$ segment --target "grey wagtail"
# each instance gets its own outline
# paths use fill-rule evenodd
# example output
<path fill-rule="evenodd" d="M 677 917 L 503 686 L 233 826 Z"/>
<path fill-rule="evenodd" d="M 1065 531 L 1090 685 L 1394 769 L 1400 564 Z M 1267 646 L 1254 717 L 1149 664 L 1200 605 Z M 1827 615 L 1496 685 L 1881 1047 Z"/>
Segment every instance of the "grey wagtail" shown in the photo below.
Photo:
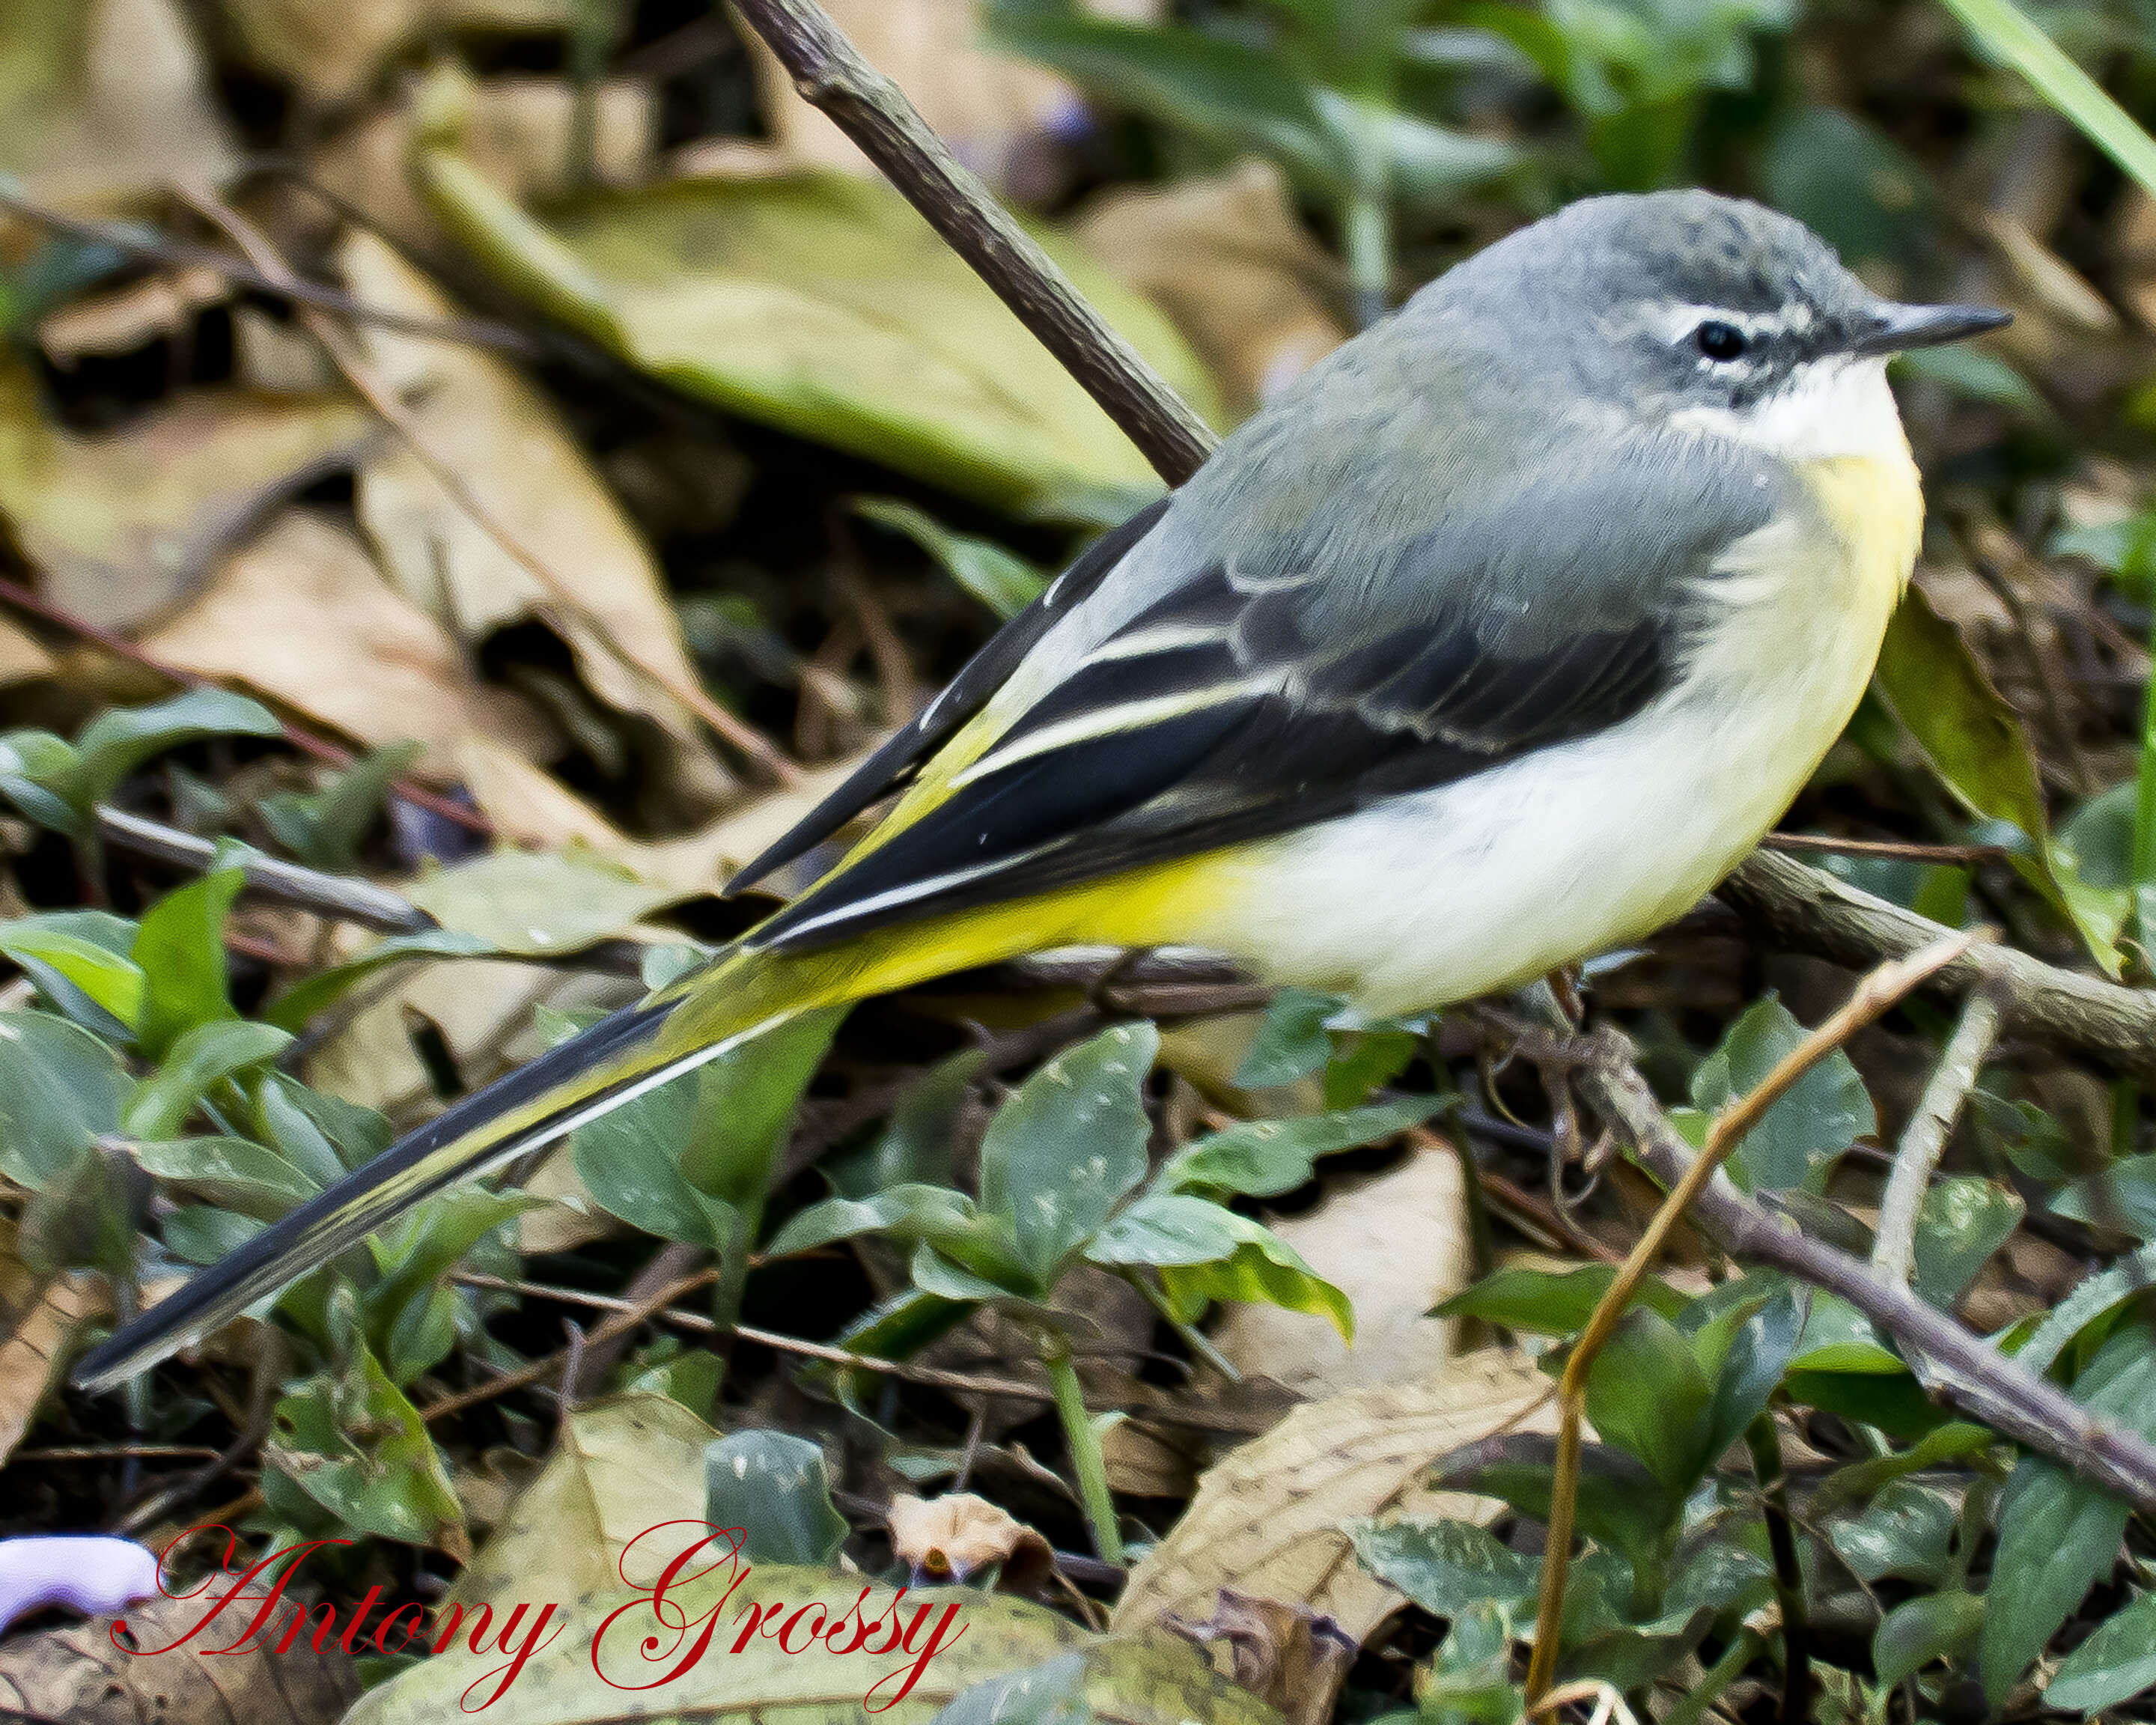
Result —
<path fill-rule="evenodd" d="M 188 1283 L 85 1358 L 74 1381 L 108 1387 L 210 1330 L 424 1198 L 554 1137 L 789 1017 L 1009 957 L 1069 945 L 1209 947 L 1266 979 L 1342 994 L 1378 1014 L 1430 1009 L 1516 983 L 1650 932 L 1700 899 L 1781 814 L 1851 716 L 1914 562 L 1922 518 L 1919 482 L 1885 373 L 1889 354 L 1999 327 L 2002 312 L 1883 300 L 1799 223 L 1749 203 L 1689 192 L 1585 200 L 1487 248 L 1312 368 L 1237 431 L 1189 481 L 1096 542 L 794 831 L 730 884 L 735 890 L 796 859 L 893 791 L 896 806 L 815 885 L 701 968 L 454 1106 Z"/>

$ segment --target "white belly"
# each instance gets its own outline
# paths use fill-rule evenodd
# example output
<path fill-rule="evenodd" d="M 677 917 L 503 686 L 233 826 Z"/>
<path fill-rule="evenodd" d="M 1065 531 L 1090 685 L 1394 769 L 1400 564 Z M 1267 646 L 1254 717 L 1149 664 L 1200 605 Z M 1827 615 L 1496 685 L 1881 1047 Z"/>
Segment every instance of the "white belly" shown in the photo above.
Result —
<path fill-rule="evenodd" d="M 1640 937 L 1689 908 L 1754 845 L 1788 806 L 1844 726 L 1864 690 L 1912 553 L 1858 558 L 1772 528 L 1719 578 L 1726 611 L 1680 685 L 1625 724 L 1439 788 L 1252 847 L 1235 882 L 1224 881 L 1203 942 L 1235 954 L 1276 981 L 1344 993 L 1373 1013 L 1409 1013 L 1518 984 L 1559 966 Z"/>

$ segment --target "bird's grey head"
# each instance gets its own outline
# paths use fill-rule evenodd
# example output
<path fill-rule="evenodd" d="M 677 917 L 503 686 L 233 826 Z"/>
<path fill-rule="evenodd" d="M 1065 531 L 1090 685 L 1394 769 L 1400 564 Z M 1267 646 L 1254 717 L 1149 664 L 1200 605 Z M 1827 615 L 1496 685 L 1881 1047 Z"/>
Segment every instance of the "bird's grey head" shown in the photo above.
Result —
<path fill-rule="evenodd" d="M 1486 249 L 1429 290 L 1437 316 L 1474 306 L 1477 327 L 1509 330 L 1540 349 L 1539 365 L 1563 367 L 1571 393 L 1637 417 L 1738 439 L 1790 458 L 1872 453 L 1871 444 L 1901 436 L 1883 377 L 1884 359 L 1896 351 L 1958 339 L 2005 323 L 2006 315 L 1979 307 L 1902 305 L 1872 294 L 1815 234 L 1794 219 L 1748 202 L 1693 191 L 1586 199 Z"/>

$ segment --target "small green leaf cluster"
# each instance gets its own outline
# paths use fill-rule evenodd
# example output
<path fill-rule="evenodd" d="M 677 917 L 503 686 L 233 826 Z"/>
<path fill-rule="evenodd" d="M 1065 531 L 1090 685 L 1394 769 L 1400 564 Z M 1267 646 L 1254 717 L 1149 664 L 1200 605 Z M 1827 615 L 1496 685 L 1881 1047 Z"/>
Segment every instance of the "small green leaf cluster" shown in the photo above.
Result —
<path fill-rule="evenodd" d="M 798 1213 L 769 1242 L 772 1255 L 801 1253 L 862 1235 L 885 1235 L 909 1247 L 911 1288 L 860 1322 L 843 1339 L 852 1350 L 888 1358 L 923 1345 L 978 1305 L 994 1304 L 1036 1333 L 1081 1474 L 1097 1464 L 1097 1445 L 1070 1374 L 1070 1319 L 1050 1303 L 1060 1280 L 1081 1262 L 1109 1271 L 1135 1287 L 1201 1352 L 1207 1347 L 1193 1326 L 1215 1301 L 1260 1301 L 1324 1317 L 1348 1336 L 1353 1317 L 1346 1298 L 1271 1230 L 1229 1206 L 1233 1198 L 1278 1195 L 1307 1181 L 1316 1158 L 1391 1136 L 1429 1117 L 1440 1104 L 1427 1096 L 1288 1120 L 1235 1124 L 1185 1146 L 1149 1174 L 1144 1086 L 1159 1045 L 1157 1029 L 1143 1023 L 1116 1025 L 1048 1062 L 1014 1091 L 990 1122 L 980 1147 L 978 1201 L 950 1185 L 949 1127 L 978 1057 L 962 1055 L 932 1074 L 900 1113 L 877 1152 L 834 1172 L 853 1189 Z M 1104 1486 L 1090 1507 L 1103 1551 L 1116 1548 Z"/>

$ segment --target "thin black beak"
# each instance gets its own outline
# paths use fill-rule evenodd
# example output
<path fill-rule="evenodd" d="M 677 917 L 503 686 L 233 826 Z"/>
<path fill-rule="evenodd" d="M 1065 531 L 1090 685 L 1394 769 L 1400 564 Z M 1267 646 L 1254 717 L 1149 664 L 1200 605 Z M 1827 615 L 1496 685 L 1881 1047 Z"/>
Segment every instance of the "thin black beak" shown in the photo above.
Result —
<path fill-rule="evenodd" d="M 1887 304 L 1876 314 L 1870 327 L 1860 332 L 1846 350 L 1858 355 L 1880 355 L 1956 341 L 2005 326 L 2012 321 L 2011 313 L 1988 307 L 1960 305 L 1930 305 Z"/>

